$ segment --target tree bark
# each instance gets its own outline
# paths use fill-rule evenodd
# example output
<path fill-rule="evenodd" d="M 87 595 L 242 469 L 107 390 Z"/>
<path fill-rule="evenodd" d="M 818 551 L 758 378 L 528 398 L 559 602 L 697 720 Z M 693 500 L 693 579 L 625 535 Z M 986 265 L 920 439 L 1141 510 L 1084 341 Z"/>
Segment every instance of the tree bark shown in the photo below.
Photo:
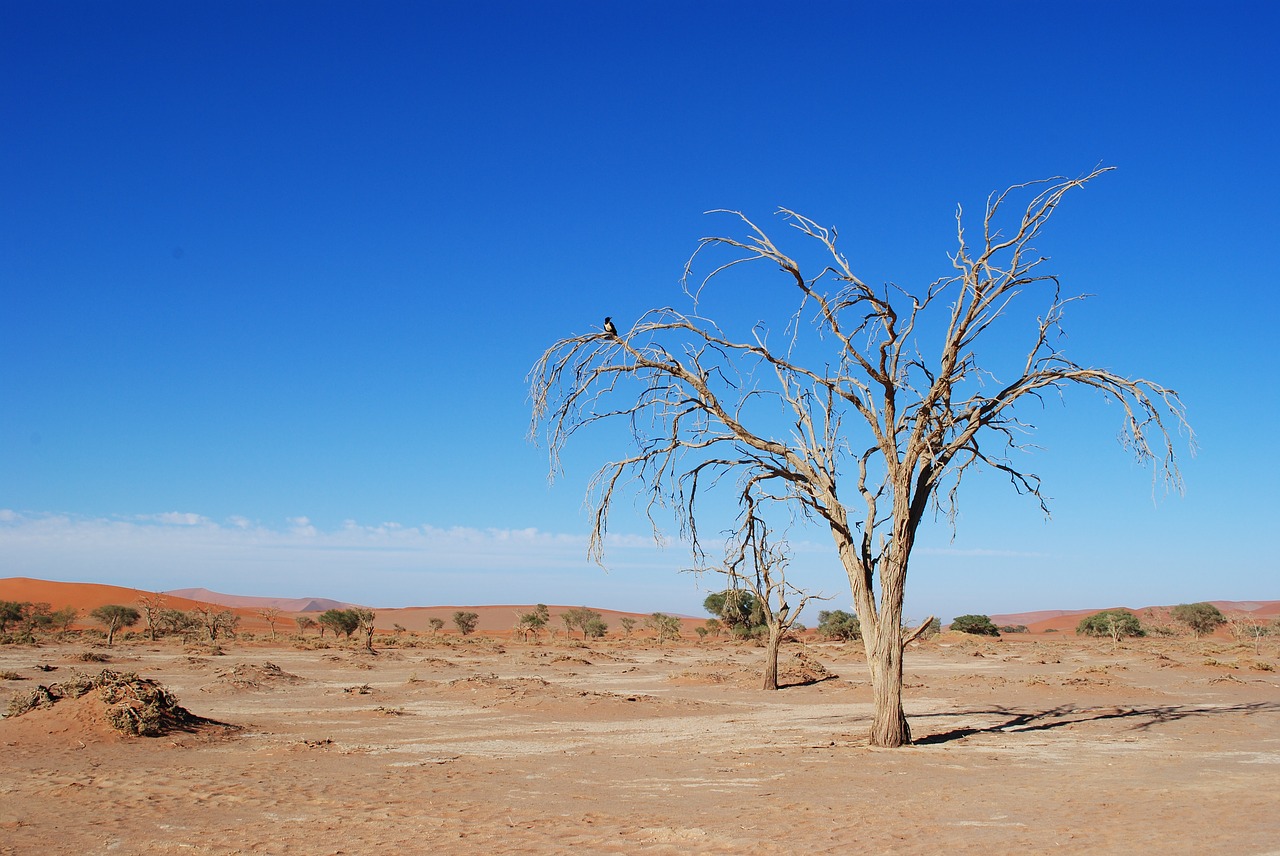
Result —
<path fill-rule="evenodd" d="M 766 650 L 766 658 L 764 670 L 762 690 L 778 690 L 778 666 L 779 652 L 782 636 L 781 628 L 774 623 L 770 623 L 768 640 Z"/>
<path fill-rule="evenodd" d="M 872 674 L 874 712 L 870 740 L 871 746 L 892 748 L 911 744 L 911 734 L 902 703 L 903 669 L 903 654 L 902 633 L 896 625 L 881 627 L 874 640 L 866 636 L 866 651 Z"/>

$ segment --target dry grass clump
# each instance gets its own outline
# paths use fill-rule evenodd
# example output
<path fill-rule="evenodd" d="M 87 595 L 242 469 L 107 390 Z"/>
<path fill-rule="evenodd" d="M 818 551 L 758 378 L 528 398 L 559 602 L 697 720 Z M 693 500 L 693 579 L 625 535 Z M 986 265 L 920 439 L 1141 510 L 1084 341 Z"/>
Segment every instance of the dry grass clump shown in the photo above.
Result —
<path fill-rule="evenodd" d="M 133 673 L 123 673 L 105 669 L 95 677 L 73 672 L 67 680 L 46 686 L 42 685 L 28 693 L 15 696 L 9 703 L 7 716 L 12 717 L 20 716 L 35 709 L 52 707 L 64 699 L 77 699 L 95 690 L 106 707 L 104 714 L 107 721 L 115 730 L 125 734 L 139 736 L 157 736 L 176 730 L 186 730 L 205 721 L 180 706 L 170 691 L 158 682 L 140 677 Z"/>

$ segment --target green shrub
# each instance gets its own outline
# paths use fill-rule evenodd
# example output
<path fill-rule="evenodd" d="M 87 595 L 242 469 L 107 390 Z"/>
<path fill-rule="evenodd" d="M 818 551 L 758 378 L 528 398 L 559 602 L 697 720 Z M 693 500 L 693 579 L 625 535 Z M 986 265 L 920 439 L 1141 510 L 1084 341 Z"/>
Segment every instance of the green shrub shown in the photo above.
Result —
<path fill-rule="evenodd" d="M 950 626 L 951 631 L 961 632 L 974 635 L 998 637 L 1001 631 L 993 624 L 988 616 L 982 615 L 969 614 L 960 616 L 954 619 Z"/>
<path fill-rule="evenodd" d="M 1182 604 L 1174 607 L 1171 611 L 1171 617 L 1176 621 L 1188 627 L 1193 633 L 1197 637 L 1205 633 L 1210 633 L 1217 627 L 1227 622 L 1226 618 L 1218 608 L 1207 602 L 1202 602 L 1191 604 Z"/>
<path fill-rule="evenodd" d="M 820 611 L 818 615 L 819 621 L 816 631 L 819 637 L 823 639 L 849 641 L 856 640 L 861 638 L 860 624 L 857 616 L 843 610 L 833 610 L 831 611 Z"/>
<path fill-rule="evenodd" d="M 1137 616 L 1125 610 L 1117 609 L 1113 610 L 1105 610 L 1083 618 L 1077 625 L 1076 634 L 1081 635 L 1111 638 L 1116 641 L 1126 637 L 1139 637 L 1144 635 L 1144 631 Z"/>

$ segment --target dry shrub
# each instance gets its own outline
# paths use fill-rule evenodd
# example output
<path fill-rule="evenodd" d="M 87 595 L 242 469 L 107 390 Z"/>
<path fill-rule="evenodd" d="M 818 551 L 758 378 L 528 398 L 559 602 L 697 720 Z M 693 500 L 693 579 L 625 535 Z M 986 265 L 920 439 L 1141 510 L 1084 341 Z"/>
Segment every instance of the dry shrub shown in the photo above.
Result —
<path fill-rule="evenodd" d="M 20 716 L 34 709 L 52 707 L 64 699 L 77 699 L 96 689 L 102 702 L 107 706 L 104 715 L 108 723 L 120 733 L 138 736 L 157 736 L 176 730 L 187 730 L 206 721 L 180 706 L 170 691 L 158 682 L 140 677 L 133 673 L 121 673 L 106 669 L 94 677 L 76 673 L 63 682 L 38 687 L 30 693 L 16 697 L 9 703 L 8 716 Z"/>

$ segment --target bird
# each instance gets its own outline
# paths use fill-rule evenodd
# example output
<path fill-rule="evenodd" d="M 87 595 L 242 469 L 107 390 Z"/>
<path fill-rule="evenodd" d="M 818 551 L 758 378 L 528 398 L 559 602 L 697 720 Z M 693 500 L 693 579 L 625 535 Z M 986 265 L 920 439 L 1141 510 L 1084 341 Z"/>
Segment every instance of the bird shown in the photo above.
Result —
<path fill-rule="evenodd" d="M 608 335 L 616 337 L 618 334 L 617 328 L 613 323 L 610 316 L 605 316 L 603 328 L 605 333 Z"/>

